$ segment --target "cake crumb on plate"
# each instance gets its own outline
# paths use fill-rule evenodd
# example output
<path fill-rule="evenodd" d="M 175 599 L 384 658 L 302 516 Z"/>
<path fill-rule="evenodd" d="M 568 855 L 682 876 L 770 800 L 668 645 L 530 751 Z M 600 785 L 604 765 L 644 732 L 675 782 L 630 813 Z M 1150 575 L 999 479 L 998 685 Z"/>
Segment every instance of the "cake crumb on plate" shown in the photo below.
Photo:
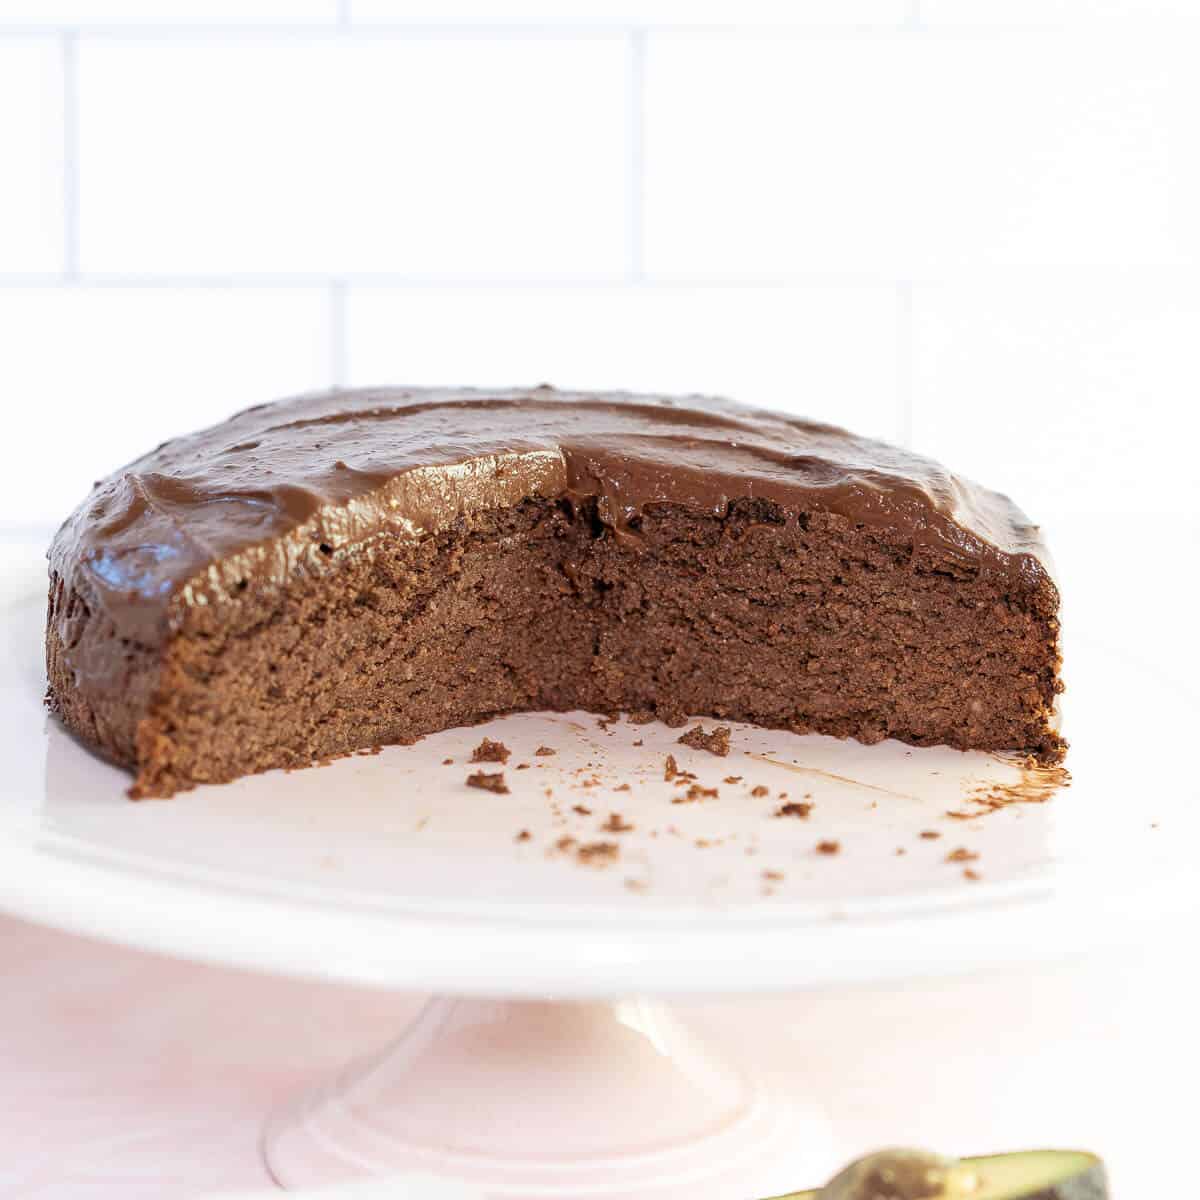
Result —
<path fill-rule="evenodd" d="M 491 773 L 480 771 L 470 774 L 466 781 L 467 786 L 500 794 L 509 794 L 510 790 L 506 784 L 503 772 Z"/>
<path fill-rule="evenodd" d="M 485 736 L 477 747 L 472 752 L 471 763 L 506 763 L 511 754 L 510 750 L 503 742 L 491 740 Z"/>
<path fill-rule="evenodd" d="M 698 724 L 677 739 L 677 743 L 699 750 L 703 750 L 723 758 L 729 755 L 731 729 L 726 726 L 717 726 L 710 732 L 706 732 L 702 725 Z"/>

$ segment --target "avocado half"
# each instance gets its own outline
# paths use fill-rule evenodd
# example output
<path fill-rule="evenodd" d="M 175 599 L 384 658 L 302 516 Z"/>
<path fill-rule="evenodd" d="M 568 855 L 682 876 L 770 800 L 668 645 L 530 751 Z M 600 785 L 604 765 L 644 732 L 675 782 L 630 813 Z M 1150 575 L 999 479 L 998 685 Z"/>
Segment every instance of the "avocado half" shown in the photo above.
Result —
<path fill-rule="evenodd" d="M 792 1193 L 774 1200 L 1109 1200 L 1104 1163 L 1095 1155 L 1080 1151 L 1040 1150 L 949 1160 L 923 1151 L 887 1150 L 855 1161 L 821 1189 Z"/>

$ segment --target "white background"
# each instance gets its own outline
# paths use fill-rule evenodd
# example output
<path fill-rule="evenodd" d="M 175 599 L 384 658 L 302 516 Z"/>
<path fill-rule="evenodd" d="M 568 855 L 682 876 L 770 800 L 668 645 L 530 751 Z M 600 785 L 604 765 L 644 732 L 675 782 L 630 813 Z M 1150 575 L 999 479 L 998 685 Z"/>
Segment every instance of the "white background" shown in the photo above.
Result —
<path fill-rule="evenodd" d="M 309 388 L 374 383 L 538 384 L 719 391 L 906 443 L 1013 495 L 1057 540 L 1069 598 L 1119 643 L 1129 611 L 1157 614 L 1146 631 L 1163 675 L 1193 688 L 1198 654 L 1192 583 L 1200 499 L 1200 3 L 1190 0 L 147 0 L 0 0 L 0 530 L 40 537 L 83 497 L 91 481 L 168 437 L 261 401 Z M 171 965 L 0 921 L 6 1080 L 0 1087 L 0 1195 L 183 1197 L 261 1179 L 253 1144 L 260 1112 L 303 1079 L 397 1028 L 409 1003 Z M 813 1075 L 857 1150 L 887 1140 L 932 1141 L 954 1151 L 1046 1140 L 1090 1142 L 1112 1159 L 1128 1200 L 1173 1186 L 1190 1129 L 1199 1051 L 1190 1026 L 1200 997 L 1186 934 L 1162 953 L 1054 973 L 773 1002 L 761 1010 L 763 1053 Z M 1141 535 L 1143 514 L 1190 516 L 1182 534 Z M 841 1057 L 810 1059 L 814 1028 Z M 729 1038 L 741 1037 L 740 1009 L 723 1013 Z M 864 1041 L 868 1025 L 897 1033 Z"/>
<path fill-rule="evenodd" d="M 165 438 L 277 395 L 340 383 L 556 384 L 720 391 L 909 443 L 1015 496 L 1034 517 L 1198 509 L 1194 456 L 1200 391 L 1200 7 L 1191 0 L 558 0 L 0 0 L 0 401 L 15 420 L 0 489 L 0 525 L 41 528 L 64 517 L 95 479 Z"/>

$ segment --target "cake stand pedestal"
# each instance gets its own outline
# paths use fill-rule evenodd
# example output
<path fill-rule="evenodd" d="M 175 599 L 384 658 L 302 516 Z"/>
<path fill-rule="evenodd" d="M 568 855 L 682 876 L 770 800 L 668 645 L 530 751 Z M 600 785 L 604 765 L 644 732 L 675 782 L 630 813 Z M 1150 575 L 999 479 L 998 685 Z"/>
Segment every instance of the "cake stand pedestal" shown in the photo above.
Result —
<path fill-rule="evenodd" d="M 434 999 L 395 1043 L 366 1061 L 355 1064 L 274 1115 L 264 1133 L 263 1152 L 272 1176 L 286 1188 L 336 1182 L 354 1176 L 422 1171 L 455 1180 L 491 1198 L 580 1197 L 611 1200 L 633 1196 L 739 1198 L 779 1191 L 828 1169 L 828 1131 L 816 1115 L 803 1115 L 753 1074 L 715 1054 L 660 1004 L 651 1001 L 571 1002 Z"/>

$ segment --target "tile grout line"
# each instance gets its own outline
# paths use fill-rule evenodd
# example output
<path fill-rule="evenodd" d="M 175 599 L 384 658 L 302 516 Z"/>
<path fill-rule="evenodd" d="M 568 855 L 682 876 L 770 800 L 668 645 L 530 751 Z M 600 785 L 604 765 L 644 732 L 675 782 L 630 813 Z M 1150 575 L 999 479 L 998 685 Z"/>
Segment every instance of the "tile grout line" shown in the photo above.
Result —
<path fill-rule="evenodd" d="M 570 21 L 514 22 L 463 21 L 457 22 L 385 22 L 355 21 L 352 0 L 337 0 L 333 16 L 326 21 L 265 23 L 205 22 L 155 24 L 151 21 L 123 24 L 60 22 L 7 24 L 0 20 L 0 39 L 26 40 L 71 35 L 81 39 L 184 42 L 207 38 L 224 39 L 243 37 L 248 40 L 322 37 L 349 29 L 368 37 L 471 39 L 478 37 L 616 39 L 635 32 L 668 35 L 700 34 L 734 36 L 743 33 L 823 41 L 856 34 L 866 38 L 888 38 L 905 29 L 924 25 L 919 0 L 910 0 L 906 14 L 896 23 L 863 24 L 850 21 L 829 23 L 761 22 L 646 22 L 635 19 L 609 22 Z M 1027 22 L 988 25 L 991 32 L 1023 34 L 1043 30 L 1046 26 Z M 977 26 L 939 23 L 936 29 L 954 35 L 976 30 Z"/>
<path fill-rule="evenodd" d="M 911 447 L 914 429 L 914 359 L 915 355 L 914 336 L 914 286 L 911 279 L 897 281 L 896 288 L 896 326 L 897 338 L 896 361 L 896 388 L 898 412 L 898 438 L 902 446 Z"/>
<path fill-rule="evenodd" d="M 573 289 L 614 290 L 631 286 L 627 274 L 581 274 L 416 275 L 395 271 L 292 272 L 251 270 L 218 272 L 154 271 L 80 271 L 70 278 L 62 271 L 0 271 L 0 288 L 43 288 L 69 284 L 83 288 L 208 289 L 267 288 L 324 289 L 335 283 L 372 288 L 415 289 Z M 728 289 L 781 290 L 797 288 L 848 287 L 894 292 L 898 282 L 895 274 L 830 269 L 762 274 L 751 273 L 709 274 L 646 273 L 639 286 L 661 290 Z M 1162 268 L 1116 267 L 1112 268 L 1036 267 L 1014 271 L 982 266 L 941 272 L 938 278 L 964 282 L 1010 282 L 1017 279 L 1042 283 L 1083 285 L 1136 282 L 1138 286 L 1196 286 L 1196 269 L 1185 266 Z"/>
<path fill-rule="evenodd" d="M 60 41 L 62 78 L 63 128 L 62 150 L 63 154 L 62 174 L 63 228 L 63 274 L 66 281 L 78 281 L 80 274 L 80 201 L 79 126 L 80 112 L 78 78 L 78 34 L 69 32 L 63 34 Z"/>
<path fill-rule="evenodd" d="M 646 36 L 644 30 L 634 30 L 628 36 L 629 58 L 629 73 L 627 103 L 628 171 L 628 190 L 626 210 L 627 232 L 627 273 L 629 282 L 639 284 L 645 281 L 644 243 L 645 193 L 645 108 Z"/>
<path fill-rule="evenodd" d="M 333 388 L 344 388 L 348 380 L 348 350 L 346 320 L 347 298 L 347 286 L 344 280 L 335 280 L 328 285 L 330 374 Z"/>
<path fill-rule="evenodd" d="M 331 384 L 334 389 L 345 388 L 348 378 L 348 349 L 346 323 L 347 295 L 347 281 L 340 277 L 330 281 L 327 290 L 329 329 L 329 368 Z M 353 25 L 352 0 L 336 0 L 336 29 L 342 33 L 351 33 Z"/>
<path fill-rule="evenodd" d="M 914 287 L 912 279 L 901 279 L 896 282 L 896 379 L 897 435 L 900 445 L 911 449 L 914 431 L 914 359 L 915 355 L 914 328 Z M 909 0 L 907 12 L 899 30 L 904 33 L 920 33 L 927 32 L 922 20 L 921 5 L 923 0 Z"/>

